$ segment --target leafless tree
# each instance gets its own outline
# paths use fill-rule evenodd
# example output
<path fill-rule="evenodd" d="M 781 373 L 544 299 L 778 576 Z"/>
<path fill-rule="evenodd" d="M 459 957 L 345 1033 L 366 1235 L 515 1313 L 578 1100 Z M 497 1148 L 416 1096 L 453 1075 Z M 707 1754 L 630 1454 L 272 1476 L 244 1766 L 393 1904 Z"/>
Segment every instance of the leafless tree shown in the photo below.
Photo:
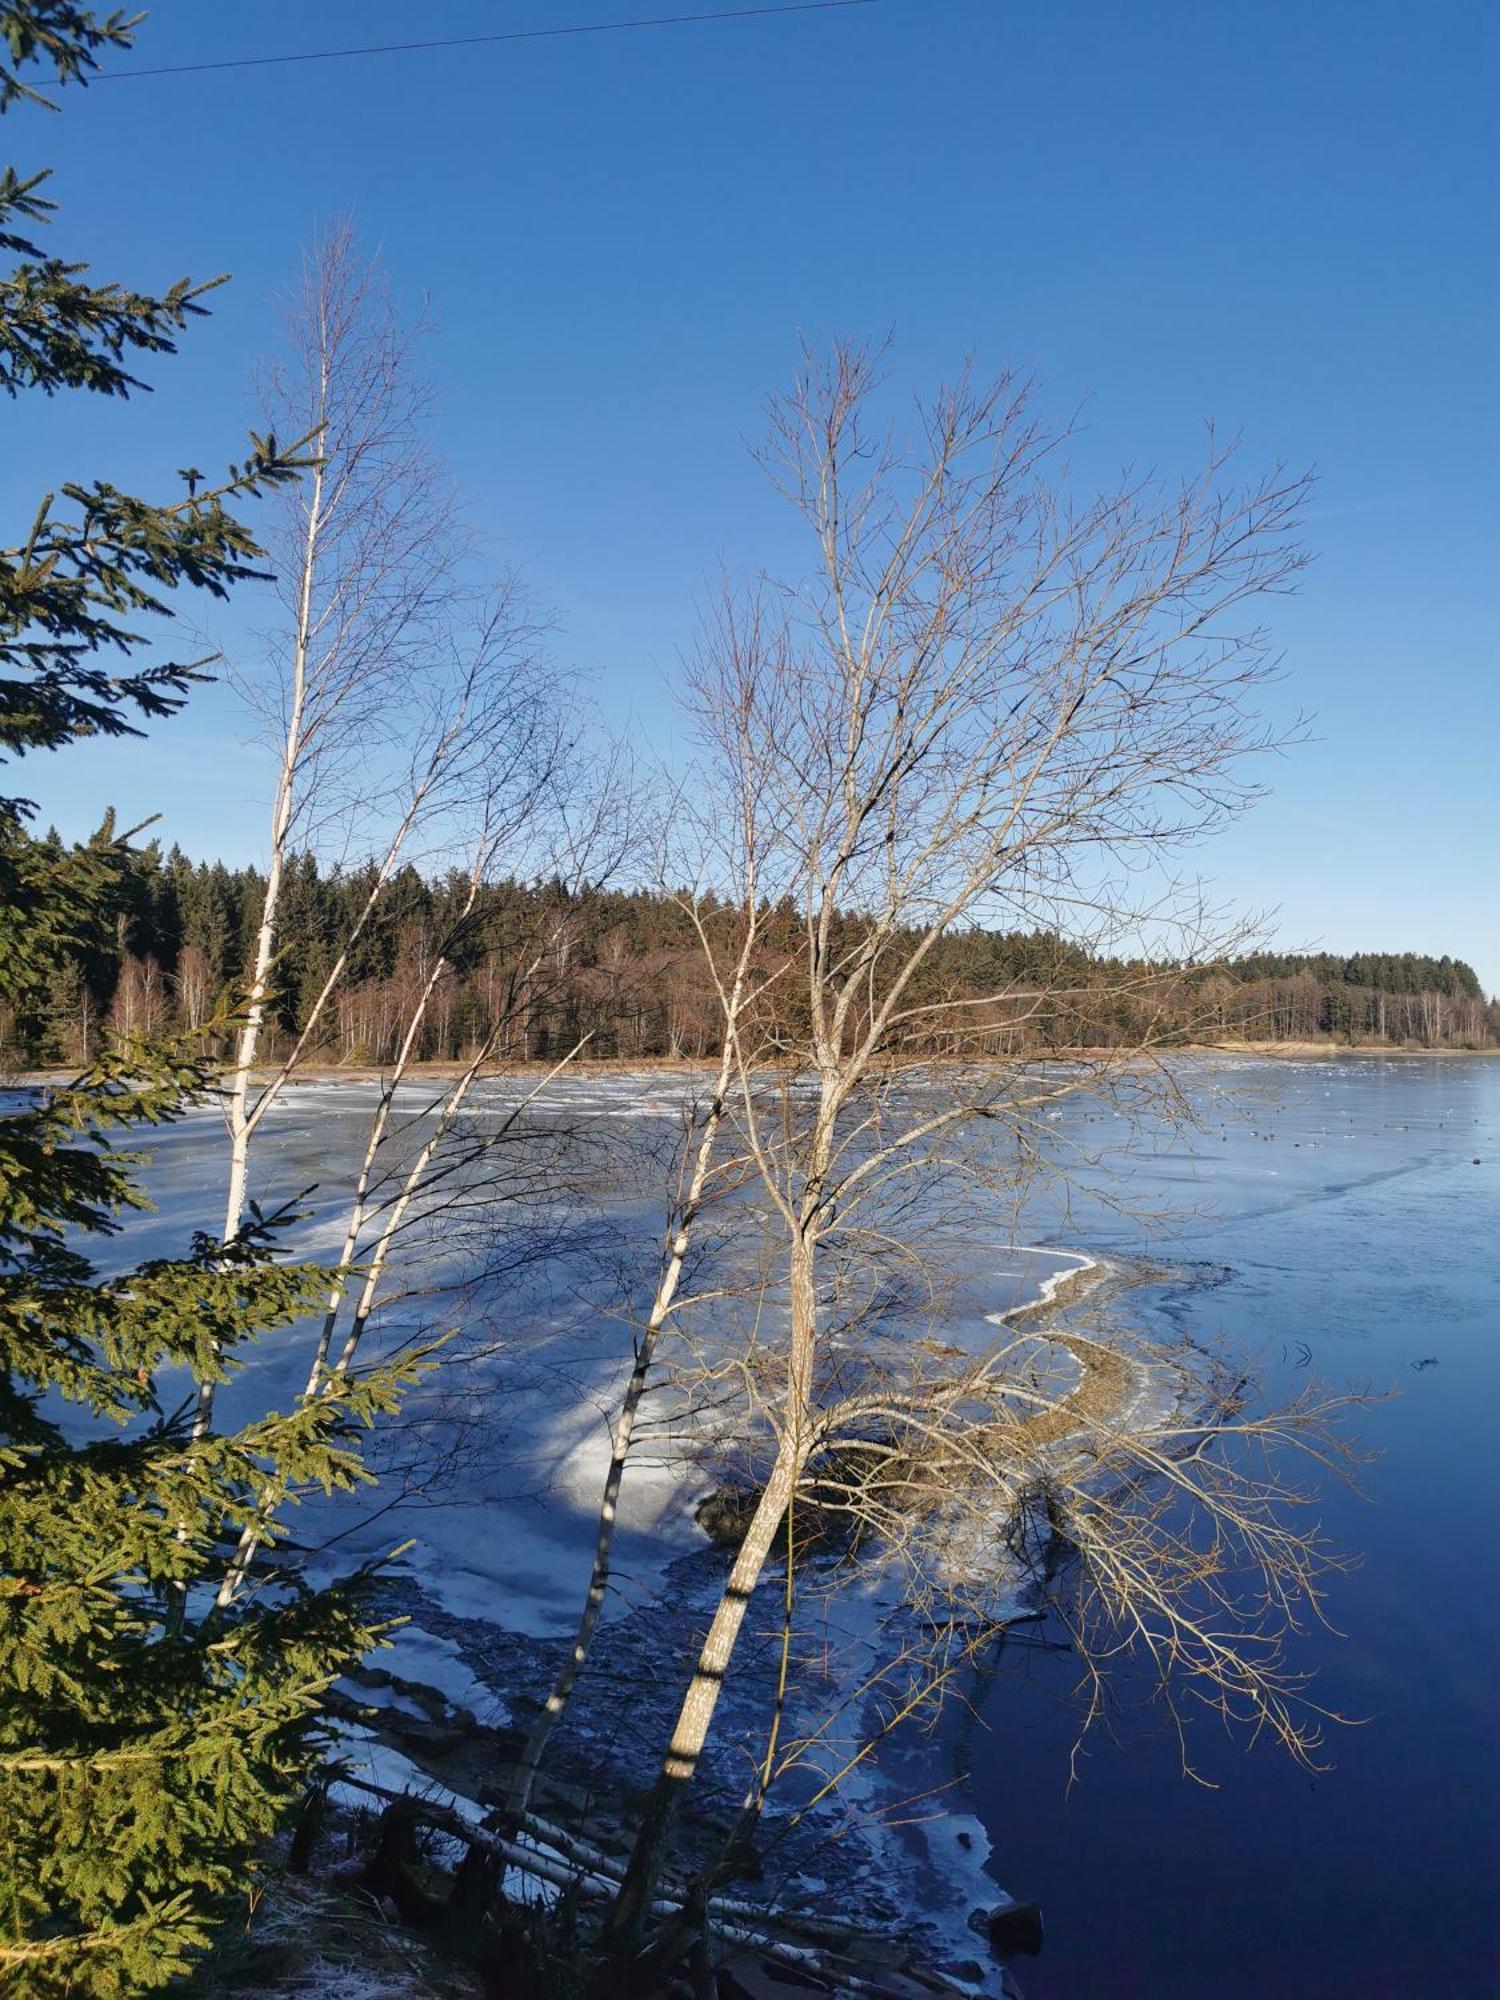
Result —
<path fill-rule="evenodd" d="M 291 489 L 267 538 L 282 612 L 253 665 L 241 665 L 236 681 L 266 725 L 277 769 L 267 842 L 266 881 L 225 1096 L 230 1152 L 222 1239 L 233 1240 L 245 1216 L 252 1140 L 294 1073 L 321 1046 L 359 939 L 377 919 L 397 863 L 468 851 L 475 888 L 503 849 L 509 866 L 524 874 L 537 858 L 532 814 L 560 782 L 568 747 L 565 682 L 541 657 L 543 624 L 516 576 L 476 583 L 473 542 L 424 434 L 430 399 L 415 353 L 423 324 L 402 320 L 375 263 L 359 251 L 350 225 L 336 226 L 309 253 L 287 312 L 287 357 L 262 390 L 268 420 L 317 439 L 318 459 L 303 484 Z M 260 1075 L 263 1035 L 275 995 L 286 864 L 303 848 L 371 862 L 368 890 L 286 1050 Z M 420 1024 L 448 966 L 440 954 L 413 1003 Z M 212 1422 L 213 1385 L 203 1384 L 194 1421 L 200 1433 Z"/>
<path fill-rule="evenodd" d="M 282 885 L 289 855 L 335 828 L 347 840 L 372 809 L 371 769 L 416 708 L 421 722 L 371 895 L 377 894 L 443 779 L 462 738 L 447 700 L 432 701 L 432 650 L 448 647 L 465 544 L 448 482 L 433 461 L 422 434 L 430 396 L 413 361 L 417 328 L 402 323 L 372 262 L 360 255 L 348 224 L 333 228 L 308 255 L 287 313 L 288 358 L 263 387 L 267 415 L 317 439 L 318 459 L 305 483 L 293 489 L 267 539 L 283 615 L 253 667 L 240 670 L 236 682 L 266 722 L 278 764 L 268 837 L 266 879 L 227 1106 L 232 1156 L 223 1236 L 232 1238 L 243 1216 L 250 1139 L 277 1092 L 252 1093 L 252 1076 L 272 991 Z M 316 1033 L 328 994 L 315 998 L 306 1040 Z M 473 690 L 460 675 L 461 700 Z"/>
<path fill-rule="evenodd" d="M 160 1033 L 166 1013 L 165 985 L 160 967 L 153 957 L 138 958 L 128 951 L 123 959 L 108 1017 L 110 1029 L 124 1039 L 147 1038 Z"/>
<path fill-rule="evenodd" d="M 289 317 L 291 360 L 269 392 L 273 413 L 320 438 L 319 460 L 273 536 L 284 621 L 270 637 L 261 680 L 245 670 L 240 681 L 270 724 L 277 765 L 265 892 L 227 1100 L 230 1153 L 224 1241 L 234 1238 L 246 1210 L 252 1142 L 282 1091 L 327 1040 L 361 940 L 384 920 L 398 863 L 444 868 L 463 884 L 404 990 L 392 994 L 394 1055 L 383 1065 L 301 1400 L 316 1399 L 352 1368 L 374 1317 L 421 1282 L 397 1246 L 437 1235 L 536 1194 L 535 1174 L 507 1176 L 500 1162 L 550 1075 L 499 1121 L 466 1117 L 474 1087 L 514 1033 L 524 1050 L 530 1010 L 548 993 L 547 967 L 565 946 L 580 893 L 610 876 L 629 837 L 628 778 L 616 753 L 592 742 L 574 683 L 543 656 L 544 625 L 514 574 L 476 586 L 473 551 L 444 476 L 422 443 L 427 397 L 414 365 L 413 339 L 347 228 L 335 229 L 308 259 Z M 355 858 L 368 885 L 289 1044 L 261 1067 L 262 1038 L 276 988 L 285 868 L 296 851 L 331 845 L 337 859 Z M 503 953 L 513 972 L 460 1063 L 411 1106 L 409 1086 L 430 1023 L 450 1003 L 460 964 Z M 243 1529 L 218 1591 L 222 1608 L 246 1588 L 273 1509 L 265 1507 Z M 499 881 L 553 880 L 558 898 L 521 898 L 514 908 L 492 894 Z M 212 1421 L 211 1388 L 196 1409 L 200 1431 Z"/>
<path fill-rule="evenodd" d="M 174 980 L 179 1011 L 183 1024 L 192 1032 L 204 1027 L 212 1013 L 215 994 L 212 970 L 202 948 L 189 942 L 180 949 Z"/>
<path fill-rule="evenodd" d="M 1255 795 L 1244 760 L 1273 743 L 1252 709 L 1271 660 L 1257 605 L 1291 585 L 1304 561 L 1294 533 L 1308 481 L 1281 471 L 1235 486 L 1232 454 L 1210 441 L 1204 470 L 1184 485 L 1131 475 L 1096 500 L 1074 502 L 1062 456 L 1070 434 L 1043 421 L 1032 386 L 1009 375 L 984 386 L 967 371 L 912 414 L 913 444 L 880 425 L 881 357 L 855 345 L 808 353 L 792 394 L 773 402 L 765 467 L 805 523 L 812 559 L 805 579 L 726 592 L 704 639 L 691 690 L 720 798 L 725 872 L 742 873 L 752 846 L 760 895 L 793 915 L 778 975 L 732 1026 L 738 1123 L 780 1244 L 782 1315 L 730 1360 L 769 1437 L 757 1498 L 689 1682 L 609 1929 L 616 1942 L 638 1938 L 676 1799 L 695 1773 L 749 1603 L 794 1502 L 864 1452 L 859 1506 L 930 1572 L 954 1532 L 953 1495 L 984 1494 L 990 1521 L 1025 1502 L 1080 1419 L 1070 1397 L 1041 1381 L 1013 1339 L 970 1362 L 916 1354 L 873 1381 L 863 1353 L 878 1260 L 910 1255 L 898 1218 L 933 1218 L 913 1190 L 946 1172 L 1014 1194 L 1049 1151 L 1048 1111 L 1083 1089 L 1155 1109 L 1175 1103 L 1171 1074 L 1147 1059 L 1168 1034 L 1147 1022 L 1118 1050 L 1079 1046 L 1082 1009 L 1066 968 L 1000 984 L 979 1002 L 947 993 L 933 968 L 939 939 L 977 925 L 1059 936 L 1120 955 L 1122 988 L 1163 992 L 1172 968 L 1220 954 L 1225 938 L 1195 891 L 1167 874 L 1171 852 L 1214 831 Z M 1117 1445 L 1142 1472 L 1101 1486 L 1141 1493 L 1194 1476 L 1194 1498 L 1284 1596 L 1303 1581 L 1301 1547 L 1204 1476 L 1205 1454 L 1154 1434 Z M 1104 1580 L 1097 1536 L 1116 1535 L 1115 1601 L 1141 1607 L 1152 1591 L 1151 1530 L 1109 1523 L 1102 1500 L 1077 1501 L 1066 1530 Z M 1273 1665 L 1251 1639 L 1203 1670 L 1289 1734 Z M 1047 1023 L 1047 1062 L 1009 1057 L 995 1022 Z M 936 1042 L 952 1059 L 925 1088 L 914 1072 Z M 914 1506 L 916 1459 L 938 1468 L 928 1505 Z M 1123 1413 L 1105 1397 L 1087 1421 L 1111 1438 Z M 1175 1603 L 1160 1551 L 1155 1604 Z"/>
<path fill-rule="evenodd" d="M 524 1744 L 510 1779 L 508 1821 L 518 1826 L 526 1813 L 549 1741 L 563 1715 L 593 1646 L 610 1584 L 620 1494 L 641 1409 L 658 1357 L 658 1345 L 672 1315 L 688 1301 L 679 1293 L 694 1234 L 706 1209 L 734 1193 L 743 1181 L 746 1163 L 740 1152 L 722 1145 L 737 1063 L 736 1032 L 741 1019 L 758 995 L 762 976 L 758 961 L 760 926 L 753 839 L 748 836 L 752 803 L 743 797 L 735 803 L 747 832 L 734 902 L 708 913 L 692 896 L 683 898 L 717 979 L 722 968 L 719 954 L 727 942 L 728 954 L 716 992 L 721 1026 L 719 1058 L 705 1102 L 688 1106 L 653 1295 L 634 1337 L 631 1367 L 611 1423 L 611 1447 L 598 1516 L 592 1567 L 574 1638 Z"/>

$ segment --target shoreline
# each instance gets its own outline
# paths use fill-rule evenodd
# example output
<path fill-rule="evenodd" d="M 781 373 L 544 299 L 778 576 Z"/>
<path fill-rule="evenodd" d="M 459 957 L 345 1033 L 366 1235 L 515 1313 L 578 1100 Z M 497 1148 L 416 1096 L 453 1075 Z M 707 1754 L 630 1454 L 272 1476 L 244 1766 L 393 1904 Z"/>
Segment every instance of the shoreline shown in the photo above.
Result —
<path fill-rule="evenodd" d="M 985 1949 L 983 1925 L 1016 1901 L 987 1867 L 998 1855 L 991 1835 L 960 1788 L 946 1821 L 964 1840 L 926 1843 L 925 1855 L 890 1856 L 892 1872 L 910 1869 L 913 1890 L 927 1871 L 945 1874 L 950 1894 L 941 1910 L 913 1901 L 910 1928 L 886 1936 L 878 1914 L 854 1918 L 846 1935 L 828 1931 L 826 1908 L 794 1897 L 779 1908 L 753 1909 L 753 1899 L 724 1905 L 725 1912 L 760 1935 L 764 1949 L 745 1949 L 742 1963 L 772 1978 L 800 1953 L 805 1970 L 836 1979 L 858 1967 L 867 1991 L 883 2000 L 914 2000 L 917 1992 L 1019 1999 L 1021 1989 L 1007 1956 Z M 983 1316 L 996 1327 L 1024 1330 L 1071 1352 L 1080 1369 L 1080 1380 L 1066 1394 L 1050 1443 L 1060 1446 L 1091 1422 L 1116 1422 L 1138 1388 L 1139 1359 L 1124 1351 L 1109 1364 L 1113 1344 L 1068 1328 L 1065 1317 L 1117 1283 L 1132 1284 L 1136 1275 L 1115 1260 L 1076 1247 L 1032 1243 L 1009 1246 L 1004 1255 L 1024 1254 L 1035 1272 L 1022 1297 Z M 449 1693 L 401 1665 L 398 1638 L 393 1671 L 371 1661 L 345 1697 L 345 1721 L 354 1721 L 359 1689 L 394 1685 L 403 1699 L 364 1709 L 350 1750 L 365 1779 L 379 1779 L 387 1757 L 408 1767 L 407 1784 L 425 1785 L 450 1798 L 462 1817 L 482 1822 L 490 1801 L 483 1786 L 472 1785 L 472 1748 L 465 1740 L 434 1753 L 429 1727 L 401 1713 L 402 1705 L 443 1709 L 444 1721 L 497 1747 L 514 1730 L 509 1703 L 517 1690 L 490 1682 L 490 1691 L 506 1703 L 506 1724 L 489 1730 L 456 1710 Z M 581 1830 L 568 1824 L 568 1806 L 577 1774 L 566 1759 L 550 1775 L 543 1809 L 564 1834 L 614 1852 L 619 1828 L 595 1816 Z M 497 1609 L 481 1621 L 514 1641 L 520 1634 Z M 566 1841 L 558 1853 L 537 1851 L 544 1881 L 548 1865 L 566 1868 Z M 879 1812 L 867 1828 L 877 1864 L 882 1851 Z M 1090 1406 L 1077 1427 L 1065 1413 L 1081 1399 Z M 407 1633 L 423 1634 L 421 1611 L 412 1609 Z M 528 1874 L 524 1859 L 512 1860 L 518 1879 Z M 966 1959 L 976 1976 L 954 1975 Z"/>
<path fill-rule="evenodd" d="M 1254 1041 L 1224 1040 L 1126 1052 L 1100 1047 L 1064 1051 L 1030 1050 L 1011 1057 L 977 1058 L 931 1057 L 911 1066 L 920 1071 L 1039 1063 L 1159 1062 L 1178 1056 L 1193 1058 L 1225 1056 L 1294 1062 L 1382 1059 L 1405 1061 L 1440 1059 L 1481 1060 L 1500 1058 L 1500 1047 L 1412 1046 L 1372 1043 L 1346 1044 L 1321 1041 Z M 578 1057 L 560 1070 L 552 1059 L 504 1060 L 482 1070 L 477 1081 L 538 1078 L 553 1074 L 601 1080 L 612 1077 L 710 1074 L 714 1068 L 711 1057 Z M 388 1077 L 392 1065 L 307 1061 L 285 1081 L 288 1089 L 340 1082 L 378 1084 Z M 410 1062 L 402 1081 L 407 1085 L 448 1082 L 464 1073 L 467 1063 L 456 1058 Z M 75 1073 L 61 1068 L 0 1071 L 0 1089 L 37 1088 L 70 1084 Z M 274 1064 L 257 1065 L 251 1071 L 252 1084 L 264 1085 L 278 1073 Z M 765 1074 L 776 1074 L 774 1065 L 765 1065 Z"/>
<path fill-rule="evenodd" d="M 716 1915 L 759 1939 L 731 1956 L 762 1979 L 789 1978 L 788 1967 L 835 1981 L 855 1971 L 872 2000 L 916 2000 L 917 1994 L 952 1994 L 955 2000 L 1020 2000 L 1021 1989 L 1008 1958 L 985 1947 L 984 1924 L 1017 1902 L 987 1867 L 997 1856 L 989 1829 L 977 1819 L 965 1789 L 959 1788 L 946 1821 L 949 1839 L 925 1842 L 922 1854 L 887 1854 L 891 1870 L 907 1870 L 915 1893 L 928 1871 L 946 1877 L 946 1906 L 936 1909 L 914 1893 L 907 1925 L 887 1933 L 877 1911 L 831 1926 L 819 1897 L 801 1899 L 789 1883 L 785 1906 L 756 1907 L 754 1899 L 721 1894 Z M 492 1801 L 474 1778 L 477 1744 L 500 1751 L 514 1730 L 511 1705 L 518 1689 L 486 1679 L 486 1692 L 504 1704 L 504 1723 L 488 1727 L 459 1705 L 450 1691 L 403 1666 L 369 1660 L 334 1705 L 353 1765 L 364 1782 L 384 1782 L 436 1796 L 473 1824 L 482 1824 Z M 1065 1396 L 1068 1404 L 1087 1394 L 1101 1344 L 1053 1322 L 1125 1275 L 1113 1259 L 1061 1244 L 1013 1244 L 995 1257 L 1025 1254 L 1033 1276 L 1021 1297 L 983 1315 L 993 1327 L 1026 1329 L 1071 1351 L 1080 1366 L 1080 1382 Z M 606 1857 L 619 1847 L 617 1826 L 594 1815 L 581 1831 L 567 1822 L 577 1772 L 566 1757 L 549 1775 L 538 1809 L 567 1837 L 587 1840 Z M 541 1895 L 561 1887 L 549 1868 L 566 1868 L 567 1839 L 557 1852 L 532 1837 L 540 1881 L 529 1878 L 526 1853 L 510 1857 L 511 1869 Z M 477 1622 L 515 1641 L 522 1631 L 497 1607 Z M 885 1853 L 878 1811 L 865 1829 L 875 1865 Z M 427 1636 L 420 1610 L 411 1608 L 405 1633 Z M 434 1745 L 433 1718 L 459 1739 Z M 1122 1382 L 1109 1378 L 1113 1414 L 1118 1414 Z M 693 1480 L 683 1466 L 679 1494 L 689 1495 Z M 1057 1443 L 1075 1429 L 1064 1421 Z"/>

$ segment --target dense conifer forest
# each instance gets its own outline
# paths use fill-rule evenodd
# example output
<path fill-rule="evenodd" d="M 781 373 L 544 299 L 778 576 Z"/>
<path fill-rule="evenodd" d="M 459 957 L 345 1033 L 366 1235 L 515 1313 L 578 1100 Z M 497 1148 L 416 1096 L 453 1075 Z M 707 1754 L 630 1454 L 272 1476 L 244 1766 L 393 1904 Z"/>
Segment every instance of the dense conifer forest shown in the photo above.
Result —
<path fill-rule="evenodd" d="M 392 1059 L 414 992 L 439 950 L 452 966 L 427 1014 L 421 1060 L 461 1059 L 502 1018 L 509 1024 L 499 1053 L 508 1060 L 547 1058 L 587 1038 L 591 1059 L 700 1059 L 714 1048 L 716 1004 L 684 900 L 656 891 L 497 883 L 462 922 L 463 876 L 432 880 L 406 867 L 380 892 L 378 920 L 364 928 L 319 1052 L 327 1062 L 377 1064 Z M 1091 956 L 1052 937 L 969 930 L 944 939 L 929 976 L 946 998 L 986 993 L 997 1046 L 1117 1046 L 1138 1037 L 1148 1020 L 1191 1041 L 1286 1041 L 1467 1048 L 1500 1046 L 1500 1001 L 1488 999 L 1465 961 L 1406 953 L 1255 954 L 1171 975 Z M 202 1028 L 242 979 L 265 888 L 257 870 L 200 862 L 152 844 L 135 853 L 111 944 L 75 952 L 44 1013 L 0 1020 L 0 1058 L 11 1070 L 87 1062 L 105 1037 Z M 294 1036 L 373 885 L 374 869 L 326 870 L 304 855 L 290 868 L 276 990 L 275 1034 Z M 1038 1025 L 1019 1025 L 1028 988 L 1043 980 L 1056 991 L 1060 976 L 1074 997 Z M 536 966 L 534 943 L 543 926 L 549 941 L 544 965 Z"/>

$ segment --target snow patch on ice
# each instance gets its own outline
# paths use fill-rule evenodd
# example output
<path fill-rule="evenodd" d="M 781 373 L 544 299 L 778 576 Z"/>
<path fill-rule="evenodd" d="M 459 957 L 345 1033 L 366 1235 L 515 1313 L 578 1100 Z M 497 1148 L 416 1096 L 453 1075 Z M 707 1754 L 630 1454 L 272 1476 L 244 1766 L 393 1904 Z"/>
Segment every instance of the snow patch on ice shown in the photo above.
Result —
<path fill-rule="evenodd" d="M 480 1722 L 496 1726 L 509 1720 L 509 1706 L 468 1667 L 457 1644 L 411 1624 L 401 1625 L 390 1636 L 391 1644 L 373 1657 L 371 1663 L 387 1670 L 400 1679 L 436 1689 L 454 1706 L 469 1709 Z"/>
<path fill-rule="evenodd" d="M 397 1794 L 408 1793 L 450 1811 L 477 1827 L 482 1826 L 488 1809 L 436 1781 L 409 1758 L 382 1741 L 372 1730 L 359 1723 L 342 1723 L 337 1730 L 341 1758 L 353 1776 Z M 369 1810 L 372 1797 L 355 1786 L 335 1783 L 329 1795 L 343 1805 Z"/>

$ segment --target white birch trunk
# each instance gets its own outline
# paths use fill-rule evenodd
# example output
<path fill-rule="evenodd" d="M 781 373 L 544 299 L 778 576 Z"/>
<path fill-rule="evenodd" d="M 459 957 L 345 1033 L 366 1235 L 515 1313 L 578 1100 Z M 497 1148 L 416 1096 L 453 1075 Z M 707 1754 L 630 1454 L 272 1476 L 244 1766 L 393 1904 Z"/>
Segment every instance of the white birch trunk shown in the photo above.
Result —
<path fill-rule="evenodd" d="M 639 1407 L 645 1392 L 660 1332 L 674 1306 L 693 1226 L 702 1202 L 723 1117 L 731 1070 L 731 1052 L 727 1044 L 685 1197 L 616 1422 L 598 1521 L 592 1570 L 575 1639 L 524 1746 L 513 1777 L 509 1811 L 517 1818 L 526 1812 L 547 1743 L 562 1716 L 591 1649 L 608 1589 L 620 1493 Z"/>

